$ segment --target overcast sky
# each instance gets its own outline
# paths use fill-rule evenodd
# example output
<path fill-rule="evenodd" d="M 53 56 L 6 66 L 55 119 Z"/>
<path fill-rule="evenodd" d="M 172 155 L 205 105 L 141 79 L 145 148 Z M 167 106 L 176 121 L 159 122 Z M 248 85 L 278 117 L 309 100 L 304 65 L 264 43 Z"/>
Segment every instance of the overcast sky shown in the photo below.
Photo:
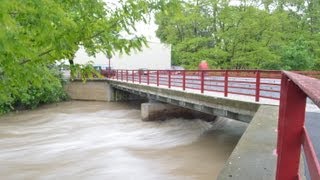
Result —
<path fill-rule="evenodd" d="M 138 22 L 136 25 L 136 30 L 137 30 L 135 34 L 138 35 L 144 35 L 147 39 L 148 41 L 155 42 L 160 42 L 160 41 L 156 36 L 155 31 L 157 30 L 157 26 L 154 22 L 154 18 L 152 16 L 149 23 Z M 116 7 L 116 6 L 120 4 L 118 4 L 118 0 L 104 0 L 107 4 L 108 7 L 112 6 Z M 126 36 L 125 34 L 124 36 Z"/>
<path fill-rule="evenodd" d="M 150 20 L 150 22 L 146 24 L 146 23 L 141 22 L 137 23 L 136 27 L 137 31 L 135 34 L 138 35 L 144 35 L 147 39 L 148 41 L 155 42 L 160 42 L 160 41 L 156 36 L 155 30 L 156 31 L 157 30 L 157 26 L 154 22 L 154 18 L 153 16 Z M 112 6 L 116 7 L 116 6 L 120 4 L 118 4 L 118 0 L 103 0 L 107 3 L 108 7 Z M 240 3 L 240 1 L 238 0 L 231 0 L 230 4 L 233 5 L 239 5 Z M 126 36 L 128 35 L 123 35 Z"/>
<path fill-rule="evenodd" d="M 142 22 L 137 24 L 136 28 L 137 30 L 137 35 L 143 35 L 149 40 L 147 41 L 156 42 L 160 42 L 160 41 L 156 36 L 157 25 L 155 24 L 153 18 L 148 24 L 142 23 Z"/>

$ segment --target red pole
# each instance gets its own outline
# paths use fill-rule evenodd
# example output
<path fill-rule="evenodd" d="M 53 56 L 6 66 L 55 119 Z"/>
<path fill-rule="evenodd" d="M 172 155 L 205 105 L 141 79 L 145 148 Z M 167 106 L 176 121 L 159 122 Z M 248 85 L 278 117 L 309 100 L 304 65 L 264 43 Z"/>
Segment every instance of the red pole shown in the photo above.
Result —
<path fill-rule="evenodd" d="M 121 81 L 123 81 L 123 70 L 121 70 Z"/>
<path fill-rule="evenodd" d="M 159 86 L 159 70 L 157 70 L 157 86 Z"/>
<path fill-rule="evenodd" d="M 281 84 L 279 115 L 278 126 L 278 137 L 277 148 L 278 156 L 277 161 L 276 180 L 288 180 L 299 179 L 299 168 L 301 148 L 303 128 L 305 119 L 306 95 L 299 88 L 294 82 L 290 80 L 283 73 Z"/>
<path fill-rule="evenodd" d="M 286 84 L 288 79 L 283 75 L 282 74 L 281 81 L 280 98 L 279 105 L 278 124 L 278 128 L 277 145 L 277 153 L 278 155 L 281 151 L 282 137 L 282 130 L 283 129 L 279 128 L 283 126 L 283 122 L 282 120 L 286 118 L 282 116 L 286 115 L 284 114 L 286 103 L 285 99 L 287 99 L 287 93 Z M 280 120 L 281 118 L 281 122 Z"/>
<path fill-rule="evenodd" d="M 204 93 L 204 79 L 205 81 L 204 76 L 204 71 L 201 71 L 201 93 Z"/>
<path fill-rule="evenodd" d="M 228 95 L 228 70 L 225 71 L 224 84 L 224 96 L 227 97 Z"/>
<path fill-rule="evenodd" d="M 256 86 L 255 101 L 258 102 L 259 102 L 260 94 L 260 72 L 258 69 L 256 72 Z"/>
<path fill-rule="evenodd" d="M 134 70 L 132 70 L 132 81 L 134 84 Z"/>
<path fill-rule="evenodd" d="M 118 74 L 118 70 L 116 70 L 116 75 L 117 81 L 119 79 Z"/>
<path fill-rule="evenodd" d="M 128 83 L 128 70 L 126 70 L 126 80 Z"/>
<path fill-rule="evenodd" d="M 171 72 L 172 71 L 168 70 L 168 88 L 171 88 Z"/>
<path fill-rule="evenodd" d="M 138 76 L 139 84 L 141 84 L 141 71 L 139 69 L 138 72 L 139 73 Z"/>
<path fill-rule="evenodd" d="M 108 58 L 109 62 L 109 74 L 111 74 L 111 69 L 110 62 L 110 58 Z"/>
<path fill-rule="evenodd" d="M 183 90 L 185 90 L 186 86 L 185 82 L 186 84 L 186 72 L 184 69 L 182 72 L 183 77 L 182 82 Z"/>
<path fill-rule="evenodd" d="M 149 70 L 147 70 L 147 85 L 149 85 Z"/>

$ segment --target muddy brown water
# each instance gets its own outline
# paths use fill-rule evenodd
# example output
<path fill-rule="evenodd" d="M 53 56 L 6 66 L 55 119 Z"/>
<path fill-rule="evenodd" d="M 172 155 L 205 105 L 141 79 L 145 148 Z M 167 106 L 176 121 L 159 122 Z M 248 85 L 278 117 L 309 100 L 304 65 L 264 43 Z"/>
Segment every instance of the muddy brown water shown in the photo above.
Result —
<path fill-rule="evenodd" d="M 148 180 L 159 179 L 177 180 L 194 179 L 215 179 L 244 131 L 247 125 L 243 123 L 226 119 L 220 118 L 215 122 L 206 122 L 199 119 L 187 120 L 179 118 L 159 122 L 141 122 L 139 106 L 135 103 L 117 103 L 73 101 L 43 106 L 35 110 L 13 113 L 0 117 L 0 179 L 94 179 L 144 179 Z"/>

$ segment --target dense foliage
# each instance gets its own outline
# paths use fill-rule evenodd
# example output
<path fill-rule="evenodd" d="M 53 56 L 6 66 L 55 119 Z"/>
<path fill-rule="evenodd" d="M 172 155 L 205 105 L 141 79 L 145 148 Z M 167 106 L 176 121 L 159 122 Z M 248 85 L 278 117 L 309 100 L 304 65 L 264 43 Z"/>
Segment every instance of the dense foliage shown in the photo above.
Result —
<path fill-rule="evenodd" d="M 0 114 L 7 112 L 13 109 L 27 109 L 36 107 L 40 104 L 56 102 L 67 99 L 67 97 L 64 91 L 63 86 L 64 82 L 62 78 L 58 68 L 54 66 L 49 67 L 45 66 L 37 66 L 32 68 L 33 77 L 25 74 L 31 73 L 27 71 L 19 72 L 25 75 L 24 81 L 20 82 L 10 78 L 1 79 L 3 84 L 11 84 L 12 88 L 5 87 L 1 92 L 0 97 L 2 101 L 0 101 Z M 35 75 L 37 80 L 33 80 Z M 16 77 L 14 73 L 12 77 Z M 31 81 L 33 83 L 27 83 Z"/>
<path fill-rule="evenodd" d="M 256 69 L 280 69 L 297 70 L 320 69 L 320 0 L 241 0 L 237 1 L 225 0 L 168 0 L 164 10 L 156 14 L 156 24 L 158 25 L 157 36 L 164 42 L 172 44 L 172 59 L 174 64 L 181 65 L 191 69 L 196 68 L 200 60 L 207 60 L 212 68 Z"/>
<path fill-rule="evenodd" d="M 120 0 L 116 1 L 86 0 L 77 1 L 73 0 L 68 1 L 62 0 L 2 0 L 0 4 L 0 105 L 0 113 L 21 105 L 29 107 L 33 107 L 41 103 L 56 101 L 64 97 L 60 80 L 53 74 L 51 66 L 58 61 L 64 59 L 68 59 L 73 64 L 73 57 L 79 46 L 83 46 L 91 56 L 98 52 L 102 52 L 110 56 L 116 51 L 127 53 L 132 49 L 140 49 L 142 45 L 146 43 L 145 38 L 132 35 L 134 30 L 135 21 L 145 21 L 147 13 L 158 5 L 151 0 Z M 128 39 L 123 38 L 123 34 L 129 34 L 134 38 Z"/>

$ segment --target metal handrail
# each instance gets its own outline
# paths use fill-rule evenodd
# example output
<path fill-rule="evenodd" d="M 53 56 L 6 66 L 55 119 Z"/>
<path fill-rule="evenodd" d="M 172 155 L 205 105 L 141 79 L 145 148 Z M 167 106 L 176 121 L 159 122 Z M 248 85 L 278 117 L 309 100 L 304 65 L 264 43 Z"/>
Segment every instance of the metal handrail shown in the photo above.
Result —
<path fill-rule="evenodd" d="M 165 85 L 168 88 L 178 87 L 184 90 L 190 89 L 197 90 L 201 93 L 210 92 L 223 92 L 224 96 L 227 97 L 231 94 L 250 96 L 250 97 L 254 96 L 256 102 L 260 102 L 260 98 L 279 99 L 280 89 L 280 77 L 281 73 L 280 71 L 260 70 L 132 70 L 118 69 L 112 79 L 115 79 L 128 82 L 152 84 L 159 86 Z M 261 80 L 272 79 L 279 82 L 267 83 Z M 267 85 L 270 86 L 274 86 L 271 90 L 263 88 Z M 234 84 L 242 84 L 239 86 L 234 86 Z M 243 79 L 236 79 L 241 78 Z"/>
<path fill-rule="evenodd" d="M 278 154 L 277 163 L 276 180 L 283 180 L 302 179 L 299 173 L 301 146 L 303 147 L 310 176 L 312 180 L 320 180 L 320 169 L 319 162 L 315 154 L 314 148 L 305 127 L 305 120 L 306 98 L 308 97 L 320 108 L 320 80 L 291 72 L 284 71 L 282 74 L 280 103 L 279 112 L 278 131 L 277 154 Z"/>

